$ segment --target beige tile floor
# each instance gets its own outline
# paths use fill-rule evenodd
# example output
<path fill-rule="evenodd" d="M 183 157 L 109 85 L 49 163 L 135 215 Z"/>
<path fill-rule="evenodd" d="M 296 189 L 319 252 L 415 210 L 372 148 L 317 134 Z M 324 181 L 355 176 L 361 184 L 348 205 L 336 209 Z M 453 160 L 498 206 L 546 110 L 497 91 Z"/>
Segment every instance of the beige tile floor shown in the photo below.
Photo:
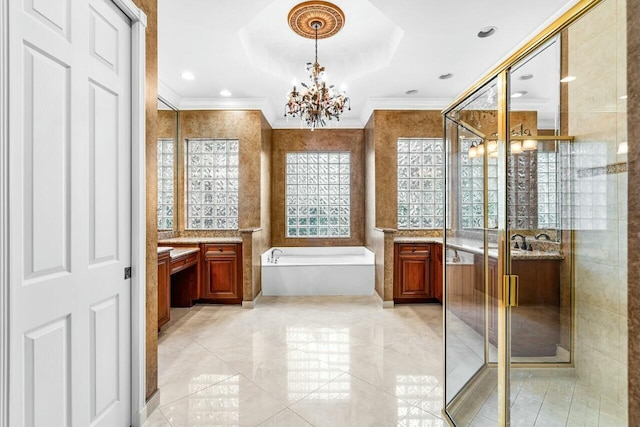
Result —
<path fill-rule="evenodd" d="M 446 425 L 439 414 L 442 403 L 442 313 L 440 304 L 407 305 L 385 310 L 372 297 L 264 297 L 253 311 L 234 306 L 199 305 L 188 309 L 172 309 L 172 321 L 163 328 L 159 338 L 159 372 L 160 406 L 145 423 L 144 427 L 229 426 L 412 426 L 437 427 Z"/>
<path fill-rule="evenodd" d="M 172 321 L 163 328 L 159 338 L 159 368 L 160 406 L 150 417 L 143 427 L 232 426 L 350 426 L 391 426 L 440 427 L 446 425 L 441 417 L 442 398 L 442 307 L 436 304 L 397 306 L 393 309 L 382 309 L 376 299 L 365 297 L 264 297 L 253 311 L 234 306 L 199 305 L 189 309 L 172 309 Z M 614 427 L 626 425 L 625 419 L 618 418 L 625 410 L 588 390 L 568 370 L 512 370 L 512 426 L 591 426 Z M 459 417 L 459 426 L 497 426 L 495 379 L 488 378 L 487 387 L 465 406 L 465 414 Z M 476 348 L 463 329 L 452 327 L 450 341 L 453 360 L 449 361 L 451 379 L 465 379 L 470 374 L 459 366 L 476 371 L 481 348 Z"/>

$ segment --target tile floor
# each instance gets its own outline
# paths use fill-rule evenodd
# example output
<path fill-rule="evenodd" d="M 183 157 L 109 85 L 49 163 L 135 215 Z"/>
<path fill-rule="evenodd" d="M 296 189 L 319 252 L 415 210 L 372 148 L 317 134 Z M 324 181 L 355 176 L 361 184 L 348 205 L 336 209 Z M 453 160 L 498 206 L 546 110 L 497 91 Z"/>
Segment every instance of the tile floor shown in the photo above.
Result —
<path fill-rule="evenodd" d="M 405 305 L 383 310 L 373 297 L 264 297 L 253 311 L 236 306 L 199 305 L 189 309 L 172 309 L 172 320 L 163 329 L 159 337 L 159 369 L 160 405 L 143 427 L 232 426 L 328 426 L 335 427 L 394 426 L 441 427 L 446 425 L 442 418 L 442 308 L 439 304 Z M 615 417 L 625 410 L 583 387 L 570 370 L 512 370 L 512 426 L 591 426 L 614 427 L 626 425 L 626 421 Z M 464 411 L 456 416 L 460 426 L 495 426 L 497 418 L 496 378 L 489 377 L 464 405 Z M 480 363 L 480 348 L 473 348 L 473 340 L 465 339 L 464 331 L 453 328 L 450 332 L 461 332 L 460 342 L 451 341 L 450 352 L 465 366 L 473 368 Z M 469 378 L 468 369 L 450 373 L 452 378 Z"/>
<path fill-rule="evenodd" d="M 163 328 L 159 338 L 159 368 L 160 406 L 150 417 L 143 427 L 228 426 L 412 426 L 437 427 L 445 425 L 440 413 L 442 401 L 442 312 L 439 304 L 398 306 L 394 309 L 382 309 L 374 297 L 264 297 L 253 311 L 234 306 L 199 305 L 188 309 L 172 309 L 172 321 Z"/>

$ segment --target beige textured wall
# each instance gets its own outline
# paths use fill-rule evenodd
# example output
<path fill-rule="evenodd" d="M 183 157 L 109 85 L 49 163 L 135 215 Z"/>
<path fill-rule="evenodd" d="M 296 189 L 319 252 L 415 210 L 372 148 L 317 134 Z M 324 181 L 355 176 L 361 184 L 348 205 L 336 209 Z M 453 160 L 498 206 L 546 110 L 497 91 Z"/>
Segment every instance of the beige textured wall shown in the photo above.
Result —
<path fill-rule="evenodd" d="M 261 230 L 253 234 L 253 299 L 261 292 L 261 254 L 271 247 L 271 183 L 272 171 L 271 167 L 272 155 L 273 130 L 266 119 L 262 117 L 261 164 L 261 180 L 260 184 L 261 188 L 261 211 L 260 215 L 261 219 Z"/>
<path fill-rule="evenodd" d="M 272 179 L 271 238 L 273 246 L 352 246 L 364 245 L 364 139 L 362 130 L 334 129 L 320 129 L 313 131 L 306 129 L 297 130 L 285 129 L 277 129 L 273 131 L 272 152 Z M 295 151 L 351 151 L 351 237 L 338 239 L 319 239 L 285 238 L 285 188 L 286 178 L 285 169 L 286 153 Z"/>
<path fill-rule="evenodd" d="M 157 0 L 134 0 L 137 6 L 143 10 L 147 17 L 146 42 L 146 91 L 145 95 L 146 113 L 146 184 L 147 188 L 146 199 L 146 340 L 146 398 L 150 398 L 157 389 L 157 249 L 157 134 L 158 130 L 157 99 L 157 79 L 158 74 L 157 57 Z"/>
<path fill-rule="evenodd" d="M 171 110 L 158 110 L 157 113 L 158 117 L 157 134 L 157 139 L 164 138 L 171 138 L 175 139 L 177 136 L 177 118 L 178 112 Z"/>
<path fill-rule="evenodd" d="M 180 140 L 183 142 L 189 139 L 196 138 L 239 139 L 239 192 L 241 196 L 239 200 L 239 228 L 260 227 L 260 210 L 261 150 L 262 113 L 258 111 L 206 111 L 180 111 Z M 239 232 L 231 231 L 187 231 L 180 229 L 182 236 L 238 236 Z M 184 227 L 184 209 L 177 209 L 180 217 L 179 223 Z M 183 173 L 179 176 L 179 190 L 184 188 Z M 178 198 L 180 202 L 179 206 L 183 206 L 184 200 L 184 194 L 182 190 Z"/>
<path fill-rule="evenodd" d="M 575 360 L 579 378 L 602 395 L 601 407 L 620 417 L 626 416 L 627 393 L 627 172 L 579 180 L 575 193 L 581 211 L 593 212 L 595 218 L 603 220 L 590 227 L 582 223 L 577 228 L 574 239 L 575 261 L 575 313 L 576 317 Z M 570 27 L 568 36 L 569 74 L 578 78 L 568 86 L 569 109 L 568 116 L 568 132 L 576 137 L 574 147 L 579 165 L 594 167 L 626 161 L 626 155 L 616 155 L 618 143 L 627 141 L 626 126 L 626 102 L 618 97 L 626 94 L 626 4 L 624 0 L 605 0 L 601 5 Z M 606 184 L 606 210 L 589 209 L 591 188 L 603 179 Z"/>
<path fill-rule="evenodd" d="M 443 118 L 439 111 L 385 111 L 374 111 L 373 120 L 375 147 L 375 189 L 376 196 L 375 221 L 376 227 L 385 228 L 397 228 L 397 138 L 441 138 L 443 131 Z"/>

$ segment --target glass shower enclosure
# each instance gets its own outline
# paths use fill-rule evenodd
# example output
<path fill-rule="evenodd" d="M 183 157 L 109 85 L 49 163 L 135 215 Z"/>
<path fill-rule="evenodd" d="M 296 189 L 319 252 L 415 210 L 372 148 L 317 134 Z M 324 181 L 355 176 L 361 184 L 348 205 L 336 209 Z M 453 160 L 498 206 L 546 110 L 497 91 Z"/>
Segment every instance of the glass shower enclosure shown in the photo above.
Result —
<path fill-rule="evenodd" d="M 611 9 L 622 10 L 619 0 L 582 1 L 518 54 L 484 78 L 444 112 L 444 131 L 447 144 L 448 227 L 445 232 L 445 366 L 444 415 L 455 426 L 496 425 L 626 425 L 626 314 L 622 302 L 626 287 L 626 154 L 622 151 L 626 140 L 626 103 L 616 102 L 624 94 L 619 73 L 603 87 L 606 71 L 626 66 L 620 54 L 610 64 L 585 59 L 593 36 L 587 28 L 609 26 L 602 31 L 620 34 L 624 15 L 611 22 Z M 609 336 L 616 347 L 614 351 L 605 347 Z M 598 251 L 598 238 L 608 254 Z M 603 285 L 614 294 L 605 296 Z M 601 318 L 608 326 L 594 324 Z M 597 365 L 606 359 L 608 366 Z"/>

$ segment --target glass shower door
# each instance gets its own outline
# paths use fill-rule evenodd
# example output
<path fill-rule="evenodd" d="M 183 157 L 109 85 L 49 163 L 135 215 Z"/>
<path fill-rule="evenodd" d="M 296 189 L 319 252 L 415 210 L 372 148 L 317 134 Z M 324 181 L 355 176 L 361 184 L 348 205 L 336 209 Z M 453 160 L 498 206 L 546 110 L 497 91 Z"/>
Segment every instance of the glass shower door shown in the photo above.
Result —
<path fill-rule="evenodd" d="M 449 185 L 447 189 L 449 197 L 447 217 L 449 222 L 445 236 L 445 326 L 445 415 L 458 426 L 469 426 L 480 412 L 489 419 L 497 419 L 499 412 L 495 400 L 498 382 L 498 328 L 499 288 L 497 278 L 498 264 L 498 153 L 497 149 L 498 119 L 498 80 L 493 80 L 469 97 L 467 101 L 445 116 L 445 131 L 451 147 L 447 159 Z"/>

